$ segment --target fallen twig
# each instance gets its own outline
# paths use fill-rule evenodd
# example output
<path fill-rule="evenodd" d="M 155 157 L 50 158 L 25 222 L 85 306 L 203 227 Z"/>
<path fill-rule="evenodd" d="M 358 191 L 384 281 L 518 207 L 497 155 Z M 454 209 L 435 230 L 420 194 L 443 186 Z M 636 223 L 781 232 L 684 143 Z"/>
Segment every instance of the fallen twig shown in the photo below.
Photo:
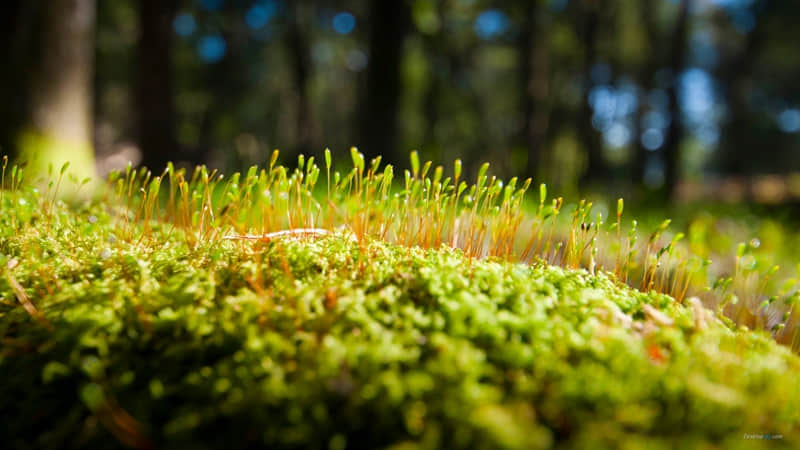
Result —
<path fill-rule="evenodd" d="M 287 238 L 314 237 L 329 236 L 335 234 L 327 229 L 317 228 L 299 228 L 297 229 L 292 229 L 284 230 L 258 235 L 253 234 L 237 235 L 227 235 L 222 238 L 225 240 L 252 240 L 268 242 L 274 239 Z M 349 240 L 354 240 L 353 236 L 349 234 L 348 235 Z"/>
<path fill-rule="evenodd" d="M 53 328 L 52 325 L 36 307 L 30 300 L 30 299 L 22 286 L 10 272 L 18 265 L 18 260 L 14 259 L 8 260 L 6 275 L 10 285 L 18 300 L 25 310 L 43 326 L 52 332 Z"/>

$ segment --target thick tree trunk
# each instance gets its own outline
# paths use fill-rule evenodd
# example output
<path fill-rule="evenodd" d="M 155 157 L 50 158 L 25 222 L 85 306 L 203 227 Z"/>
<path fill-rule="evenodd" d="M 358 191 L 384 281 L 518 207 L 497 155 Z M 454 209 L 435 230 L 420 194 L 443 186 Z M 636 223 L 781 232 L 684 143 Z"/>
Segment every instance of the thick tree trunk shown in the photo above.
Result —
<path fill-rule="evenodd" d="M 684 133 L 682 124 L 680 107 L 678 102 L 679 76 L 685 69 L 688 44 L 688 29 L 690 0 L 681 0 L 671 42 L 672 47 L 670 52 L 668 65 L 672 77 L 672 81 L 668 89 L 670 121 L 665 137 L 663 148 L 665 162 L 664 175 L 664 193 L 669 197 L 673 196 L 680 174 L 680 146 L 682 142 Z"/>
<path fill-rule="evenodd" d="M 39 60 L 30 83 L 30 108 L 31 122 L 19 137 L 20 158 L 28 161 L 30 169 L 35 173 L 43 173 L 51 164 L 56 170 L 65 162 L 71 162 L 70 172 L 81 178 L 95 176 L 94 158 L 92 140 L 92 116 L 91 107 L 93 68 L 93 38 L 95 18 L 95 0 L 51 0 L 42 5 L 37 56 Z"/>
<path fill-rule="evenodd" d="M 541 14 L 536 2 L 530 1 L 526 7 L 524 32 L 520 34 L 520 40 L 518 45 L 519 53 L 520 81 L 524 87 L 523 123 L 521 141 L 527 152 L 528 157 L 524 176 L 534 177 L 538 175 L 543 159 L 543 152 L 549 126 L 549 109 L 547 103 L 547 99 L 549 91 L 549 78 L 548 74 L 549 64 L 547 45 L 547 35 Z"/>
<path fill-rule="evenodd" d="M 156 172 L 163 170 L 168 162 L 176 159 L 178 149 L 174 133 L 175 115 L 172 76 L 172 22 L 177 6 L 176 0 L 141 0 L 139 4 L 139 25 L 137 78 L 138 126 L 139 145 L 142 152 L 142 164 Z"/>
<path fill-rule="evenodd" d="M 385 160 L 396 162 L 400 160 L 397 149 L 398 141 L 398 111 L 402 89 L 400 69 L 403 53 L 403 46 L 408 27 L 409 17 L 408 7 L 404 0 L 370 0 L 369 60 L 365 90 L 363 94 L 359 127 L 361 131 L 360 150 L 370 158 L 381 154 Z"/>

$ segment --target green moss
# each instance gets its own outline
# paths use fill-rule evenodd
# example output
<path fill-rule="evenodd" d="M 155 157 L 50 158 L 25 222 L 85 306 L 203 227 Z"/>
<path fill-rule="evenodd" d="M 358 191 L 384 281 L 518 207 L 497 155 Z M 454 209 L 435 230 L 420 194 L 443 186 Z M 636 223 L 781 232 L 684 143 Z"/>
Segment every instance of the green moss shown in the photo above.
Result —
<path fill-rule="evenodd" d="M 83 142 L 67 141 L 35 131 L 23 131 L 17 139 L 17 144 L 19 151 L 19 160 L 26 163 L 29 176 L 36 178 L 50 174 L 50 180 L 67 162 L 69 165 L 69 173 L 79 180 L 89 179 L 95 182 L 97 177 L 95 166 L 94 151 L 91 142 Z M 77 183 L 67 184 L 65 181 L 61 195 L 69 195 L 77 189 Z"/>
<path fill-rule="evenodd" d="M 6 448 L 108 447 L 151 444 L 158 448 L 218 448 L 273 447 L 328 448 L 392 446 L 396 448 L 693 448 L 791 445 L 800 443 L 800 388 L 795 380 L 800 358 L 762 333 L 732 331 L 716 319 L 697 329 L 693 311 L 660 294 L 646 294 L 620 286 L 604 274 L 468 258 L 460 250 L 410 248 L 374 241 L 357 242 L 342 236 L 275 240 L 267 244 L 214 240 L 191 245 L 180 229 L 155 226 L 143 239 L 120 239 L 108 205 L 96 204 L 79 211 L 62 208 L 46 221 L 30 192 L 4 196 L 3 210 L 16 212 L 0 217 L 0 250 L 4 273 L 0 281 L 0 425 Z M 50 328 L 20 306 L 12 281 L 19 282 Z M 673 323 L 660 326 L 644 305 L 652 305 Z M 780 441 L 743 440 L 749 433 L 781 435 Z"/>

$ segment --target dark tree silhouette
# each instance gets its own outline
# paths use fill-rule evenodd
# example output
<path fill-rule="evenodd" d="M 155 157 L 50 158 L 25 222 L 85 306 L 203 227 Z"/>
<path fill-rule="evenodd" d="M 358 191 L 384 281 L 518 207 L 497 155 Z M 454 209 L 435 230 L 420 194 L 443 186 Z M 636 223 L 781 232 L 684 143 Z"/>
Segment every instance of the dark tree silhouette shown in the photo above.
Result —
<path fill-rule="evenodd" d="M 0 96 L 3 100 L 4 107 L 0 108 L 0 153 L 9 154 L 15 145 L 16 134 L 22 125 L 22 121 L 26 115 L 25 110 L 26 106 L 24 101 L 26 65 L 23 60 L 25 53 L 25 45 L 29 37 L 24 25 L 25 19 L 25 2 L 21 0 L 5 0 L 0 5 L 0 58 L 7 68 L 16 68 L 12 70 L 0 70 Z"/>
<path fill-rule="evenodd" d="M 767 7 L 773 4 L 766 2 L 756 2 L 763 16 L 756 23 L 755 27 L 746 36 L 741 50 L 725 60 L 719 73 L 727 102 L 727 119 L 723 125 L 723 131 L 720 144 L 720 150 L 721 168 L 725 173 L 737 175 L 751 173 L 752 150 L 762 144 L 753 137 L 755 119 L 751 113 L 749 101 L 754 85 L 754 67 L 765 43 L 768 22 L 764 16 L 774 12 Z"/>
<path fill-rule="evenodd" d="M 546 15 L 536 1 L 527 2 L 524 12 L 522 32 L 520 33 L 518 45 L 520 74 L 521 83 L 524 88 L 523 105 L 523 125 L 520 139 L 528 154 L 525 176 L 536 176 L 540 170 L 543 158 L 544 147 L 548 132 L 549 124 L 549 107 L 548 103 L 549 83 L 549 62 Z"/>
<path fill-rule="evenodd" d="M 679 76 L 685 70 L 687 52 L 690 0 L 681 0 L 672 36 L 670 40 L 672 46 L 669 53 L 668 66 L 672 80 L 667 91 L 669 100 L 669 112 L 671 120 L 666 132 L 663 146 L 664 158 L 664 193 L 669 197 L 673 195 L 680 175 L 679 171 L 681 158 L 680 149 L 684 134 L 678 97 L 679 83 Z"/>
<path fill-rule="evenodd" d="M 174 133 L 175 123 L 175 115 L 172 74 L 172 20 L 177 8 L 177 0 L 141 0 L 139 4 L 139 24 L 137 77 L 138 137 L 143 156 L 142 163 L 156 172 L 162 170 L 168 161 L 173 160 L 177 150 L 177 144 Z"/>
<path fill-rule="evenodd" d="M 596 0 L 583 0 L 581 6 L 580 34 L 583 45 L 583 66 L 582 71 L 584 75 L 583 92 L 581 103 L 578 113 L 577 131 L 581 142 L 585 150 L 587 158 L 587 167 L 580 181 L 583 186 L 599 182 L 607 178 L 608 174 L 608 166 L 603 154 L 603 147 L 600 134 L 592 127 L 592 108 L 588 101 L 588 95 L 592 85 L 590 75 L 592 68 L 597 62 L 596 58 L 597 50 L 598 32 L 600 25 L 600 2 Z"/>
<path fill-rule="evenodd" d="M 315 141 L 315 126 L 312 114 L 312 109 L 308 85 L 312 67 L 309 37 L 304 25 L 304 19 L 307 14 L 308 5 L 303 1 L 293 1 L 290 15 L 288 33 L 288 45 L 291 51 L 291 65 L 296 97 L 296 118 L 295 153 L 302 153 L 307 155 L 317 149 L 313 148 Z"/>
<path fill-rule="evenodd" d="M 653 12 L 654 4 L 653 0 L 641 0 L 639 4 L 639 17 L 643 24 L 644 37 L 646 38 L 645 48 L 649 54 L 640 65 L 636 71 L 636 80 L 641 92 L 646 93 L 638 100 L 634 130 L 635 152 L 633 158 L 632 169 L 633 175 L 631 180 L 643 186 L 648 159 L 652 157 L 652 152 L 643 146 L 641 136 L 644 131 L 641 127 L 645 114 L 651 109 L 651 105 L 647 105 L 646 95 L 653 86 L 656 74 L 661 64 L 663 64 L 660 49 L 663 45 Z"/>
<path fill-rule="evenodd" d="M 403 0 L 390 1 L 380 0 L 370 0 L 369 61 L 366 76 L 366 83 L 362 97 L 359 127 L 361 131 L 360 150 L 370 157 L 381 155 L 390 161 L 400 161 L 397 148 L 398 140 L 398 112 L 402 86 L 400 70 L 404 42 L 409 26 L 409 14 L 407 2 Z"/>

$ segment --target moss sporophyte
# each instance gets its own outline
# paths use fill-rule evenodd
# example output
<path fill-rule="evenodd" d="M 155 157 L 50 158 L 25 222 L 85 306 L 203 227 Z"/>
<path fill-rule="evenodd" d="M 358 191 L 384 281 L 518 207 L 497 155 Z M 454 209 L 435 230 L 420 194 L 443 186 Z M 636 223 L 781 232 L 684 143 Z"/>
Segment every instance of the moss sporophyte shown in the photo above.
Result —
<path fill-rule="evenodd" d="M 8 448 L 116 447 L 153 448 L 291 447 L 501 448 L 736 447 L 751 433 L 781 436 L 780 445 L 800 443 L 800 388 L 794 380 L 800 361 L 788 345 L 795 336 L 796 283 L 763 281 L 774 274 L 754 261 L 754 242 L 736 255 L 736 271 L 713 284 L 703 280 L 705 260 L 664 224 L 642 240 L 636 226 L 624 226 L 620 200 L 614 221 L 596 215 L 590 202 L 569 205 L 540 185 L 538 199 L 530 205 L 523 198 L 532 181 L 498 180 L 482 165 L 473 184 L 464 181 L 460 160 L 451 175 L 414 155 L 399 184 L 392 168 L 352 150 L 352 169 L 339 172 L 325 151 L 325 182 L 318 187 L 319 167 L 303 156 L 293 170 L 278 164 L 276 151 L 268 166 L 225 177 L 202 166 L 190 173 L 170 166 L 159 175 L 130 167 L 109 177 L 108 188 L 91 201 L 69 205 L 58 197 L 58 180 L 46 192 L 23 180 L 20 168 L 3 166 L 0 224 L 0 417 Z M 770 301 L 750 311 L 750 299 L 764 296 Z M 748 439 L 748 447 L 768 444 Z"/>

